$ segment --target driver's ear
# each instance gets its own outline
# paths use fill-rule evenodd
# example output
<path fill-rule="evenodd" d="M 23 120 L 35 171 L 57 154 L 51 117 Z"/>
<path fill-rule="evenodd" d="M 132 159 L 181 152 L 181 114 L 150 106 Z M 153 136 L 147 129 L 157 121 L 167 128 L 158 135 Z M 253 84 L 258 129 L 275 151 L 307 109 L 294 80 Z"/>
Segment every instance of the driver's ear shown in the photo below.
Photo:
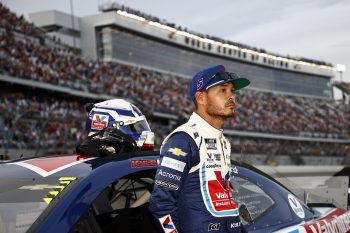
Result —
<path fill-rule="evenodd" d="M 198 106 L 199 105 L 205 105 L 206 103 L 205 93 L 203 92 L 199 92 L 199 91 L 195 93 L 195 98 Z"/>

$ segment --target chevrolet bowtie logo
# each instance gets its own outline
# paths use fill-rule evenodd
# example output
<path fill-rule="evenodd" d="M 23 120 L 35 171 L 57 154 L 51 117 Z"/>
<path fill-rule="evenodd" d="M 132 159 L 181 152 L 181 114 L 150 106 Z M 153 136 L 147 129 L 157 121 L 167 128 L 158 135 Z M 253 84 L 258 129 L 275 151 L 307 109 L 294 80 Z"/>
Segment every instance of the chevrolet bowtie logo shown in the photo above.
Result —
<path fill-rule="evenodd" d="M 175 155 L 179 156 L 183 156 L 187 155 L 187 153 L 182 151 L 181 149 L 177 148 L 170 148 L 168 151 Z"/>

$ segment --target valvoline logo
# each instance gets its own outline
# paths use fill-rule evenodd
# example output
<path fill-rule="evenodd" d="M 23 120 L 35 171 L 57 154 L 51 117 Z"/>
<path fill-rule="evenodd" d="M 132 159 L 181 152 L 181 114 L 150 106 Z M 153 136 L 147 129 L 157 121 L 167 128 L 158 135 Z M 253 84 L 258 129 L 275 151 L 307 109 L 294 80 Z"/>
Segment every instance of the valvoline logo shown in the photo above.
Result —
<path fill-rule="evenodd" d="M 215 193 L 215 194 L 218 200 L 219 199 L 228 199 L 229 197 L 227 193 L 223 192 L 218 192 L 220 193 Z"/>
<path fill-rule="evenodd" d="M 107 127 L 108 123 L 109 117 L 108 115 L 96 114 L 94 114 L 93 117 L 91 127 L 91 129 L 100 130 L 101 130 Z"/>

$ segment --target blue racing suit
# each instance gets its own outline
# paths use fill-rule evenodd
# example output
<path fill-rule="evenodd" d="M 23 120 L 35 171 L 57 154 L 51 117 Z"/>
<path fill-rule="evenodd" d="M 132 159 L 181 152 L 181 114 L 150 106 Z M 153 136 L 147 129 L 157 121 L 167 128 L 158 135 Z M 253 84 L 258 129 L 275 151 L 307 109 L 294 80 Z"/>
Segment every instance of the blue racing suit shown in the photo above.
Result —
<path fill-rule="evenodd" d="M 194 112 L 188 122 L 175 130 L 164 140 L 161 150 L 161 155 L 160 164 L 156 172 L 154 189 L 149 202 L 149 208 L 163 232 L 168 233 L 196 233 L 213 232 L 218 233 L 237 232 L 241 232 L 241 223 L 239 217 L 238 207 L 234 201 L 232 195 L 232 190 L 229 185 L 231 172 L 230 165 L 230 154 L 231 150 L 229 141 L 223 136 L 223 132 L 213 127 L 198 115 Z"/>

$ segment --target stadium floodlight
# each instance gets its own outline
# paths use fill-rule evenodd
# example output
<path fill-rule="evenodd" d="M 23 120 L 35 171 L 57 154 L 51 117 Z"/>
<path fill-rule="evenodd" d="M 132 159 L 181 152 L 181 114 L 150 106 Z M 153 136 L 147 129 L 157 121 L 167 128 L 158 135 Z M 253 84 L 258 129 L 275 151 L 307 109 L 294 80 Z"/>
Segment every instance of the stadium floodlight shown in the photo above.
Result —
<path fill-rule="evenodd" d="M 125 11 L 118 10 L 117 13 L 117 14 L 125 16 L 139 21 L 145 22 L 146 20 L 145 18 L 129 13 Z"/>
<path fill-rule="evenodd" d="M 341 73 L 346 71 L 346 66 L 342 64 L 337 64 L 336 66 L 337 72 L 340 72 Z"/>
<path fill-rule="evenodd" d="M 297 59 L 281 57 L 281 56 L 253 50 L 248 48 L 234 46 L 234 45 L 224 43 L 206 38 L 184 31 L 179 30 L 173 27 L 157 22 L 150 21 L 140 16 L 120 10 L 118 9 L 117 14 L 137 20 L 143 22 L 148 22 L 149 25 L 163 29 L 175 34 L 190 38 L 191 39 L 210 44 L 214 45 L 218 47 L 225 47 L 230 49 L 239 50 L 243 52 L 260 56 L 270 59 L 274 61 L 282 61 L 290 63 L 295 67 L 303 67 L 308 68 L 309 66 L 312 70 L 317 69 L 322 69 L 331 71 L 335 72 L 336 68 L 331 65 L 323 64 L 319 64 L 307 61 L 301 61 Z M 346 68 L 342 65 L 344 70 Z M 117 3 L 117 9 L 119 6 Z M 342 72 L 346 70 L 340 71 Z"/>
<path fill-rule="evenodd" d="M 147 22 L 151 25 L 165 30 L 167 30 L 172 32 L 176 32 L 176 29 L 172 27 L 170 27 L 166 25 L 161 24 L 157 22 L 149 21 L 151 22 Z"/>
<path fill-rule="evenodd" d="M 343 72 L 347 71 L 346 70 L 346 66 L 342 64 L 337 64 L 336 67 L 338 73 L 339 71 L 340 77 L 340 82 L 344 81 L 342 80 L 343 76 L 342 78 Z"/>

